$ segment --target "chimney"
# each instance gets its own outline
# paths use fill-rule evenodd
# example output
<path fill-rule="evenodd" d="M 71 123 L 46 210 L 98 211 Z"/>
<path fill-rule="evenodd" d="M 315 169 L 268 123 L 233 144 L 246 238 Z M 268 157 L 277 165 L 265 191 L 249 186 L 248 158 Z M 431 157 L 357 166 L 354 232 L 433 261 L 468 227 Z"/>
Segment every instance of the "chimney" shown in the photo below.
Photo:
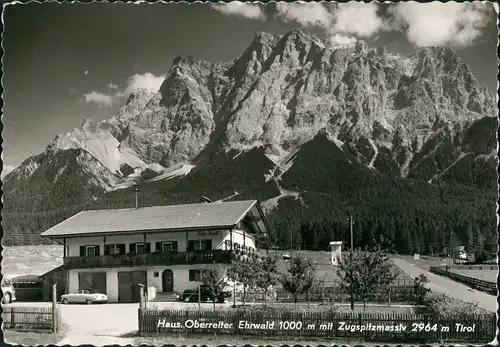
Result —
<path fill-rule="evenodd" d="M 134 184 L 135 190 L 134 188 L 135 196 L 135 207 L 137 210 L 138 206 L 138 194 L 141 190 L 139 188 L 139 183 L 135 182 Z"/>

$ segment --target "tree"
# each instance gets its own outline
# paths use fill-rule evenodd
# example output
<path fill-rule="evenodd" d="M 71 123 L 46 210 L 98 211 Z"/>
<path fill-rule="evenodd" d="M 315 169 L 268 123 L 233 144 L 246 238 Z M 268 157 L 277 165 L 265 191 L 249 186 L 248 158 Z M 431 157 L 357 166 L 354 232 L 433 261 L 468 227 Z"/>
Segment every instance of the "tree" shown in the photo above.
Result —
<path fill-rule="evenodd" d="M 245 307 L 246 288 L 252 288 L 255 284 L 255 278 L 256 280 L 255 272 L 257 268 L 256 262 L 251 259 L 253 261 L 247 262 L 238 262 L 234 264 L 234 266 L 229 269 L 227 273 L 228 278 L 232 281 L 235 287 L 237 282 L 243 286 L 243 295 L 242 302 Z"/>
<path fill-rule="evenodd" d="M 267 295 L 270 287 L 275 285 L 278 281 L 278 271 L 276 261 L 271 255 L 265 255 L 259 260 L 255 259 L 253 263 L 256 271 L 251 273 L 255 276 L 252 282 L 257 288 L 261 289 L 264 293 L 264 306 L 267 307 Z"/>
<path fill-rule="evenodd" d="M 418 304 L 422 304 L 424 299 L 425 294 L 429 291 L 425 286 L 426 284 L 430 282 L 430 280 L 423 274 L 418 275 L 420 276 L 415 277 L 413 283 L 415 292 L 416 302 Z"/>
<path fill-rule="evenodd" d="M 350 296 L 351 306 L 351 310 L 354 310 L 354 299 L 358 298 L 363 300 L 364 308 L 366 310 L 366 301 L 381 293 L 389 290 L 394 280 L 398 275 L 393 266 L 387 254 L 383 251 L 379 249 L 374 251 L 362 250 L 357 250 L 352 252 L 348 252 L 347 255 L 340 260 L 337 270 L 337 275 L 341 278 L 340 287 L 348 292 Z"/>
<path fill-rule="evenodd" d="M 213 302 L 213 307 L 215 311 L 215 305 L 216 301 L 222 294 L 224 289 L 227 285 L 227 281 L 224 275 L 223 271 L 215 268 L 206 268 L 202 270 L 202 282 L 204 286 L 208 289 Z"/>
<path fill-rule="evenodd" d="M 295 306 L 297 305 L 298 296 L 309 292 L 313 285 L 316 274 L 316 269 L 311 259 L 297 256 L 298 257 L 293 257 L 285 270 L 280 276 L 279 280 L 284 289 L 293 295 Z"/>

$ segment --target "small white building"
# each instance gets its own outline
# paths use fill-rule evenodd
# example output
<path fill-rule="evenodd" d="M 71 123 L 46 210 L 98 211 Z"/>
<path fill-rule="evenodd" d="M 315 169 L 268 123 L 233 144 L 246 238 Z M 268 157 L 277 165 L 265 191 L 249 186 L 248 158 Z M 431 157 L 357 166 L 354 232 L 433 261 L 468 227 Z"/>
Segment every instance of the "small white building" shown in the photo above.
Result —
<path fill-rule="evenodd" d="M 340 241 L 332 241 L 331 243 L 330 241 L 331 253 L 331 261 L 332 265 L 338 265 L 338 261 L 341 259 L 342 253 L 342 242 Z"/>

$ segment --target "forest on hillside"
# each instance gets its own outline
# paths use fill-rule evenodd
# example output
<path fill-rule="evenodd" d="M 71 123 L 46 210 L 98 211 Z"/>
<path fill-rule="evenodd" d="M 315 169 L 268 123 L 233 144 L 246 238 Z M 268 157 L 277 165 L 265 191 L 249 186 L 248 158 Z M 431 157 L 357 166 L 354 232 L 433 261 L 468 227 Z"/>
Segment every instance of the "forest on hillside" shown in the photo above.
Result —
<path fill-rule="evenodd" d="M 276 208 L 270 210 L 267 216 L 272 229 L 272 244 L 285 249 L 293 248 L 327 250 L 330 241 L 342 239 L 347 247 L 350 243 L 348 216 L 353 215 L 354 247 L 369 246 L 382 240 L 395 252 L 407 254 L 417 253 L 430 254 L 445 252 L 450 245 L 464 245 L 469 249 L 482 248 L 490 252 L 496 251 L 496 207 L 497 193 L 495 189 L 438 181 L 431 184 L 423 180 L 397 178 L 379 174 L 349 159 L 331 142 L 319 137 L 304 146 L 293 159 L 295 164 L 281 177 L 280 187 L 299 193 L 298 198 L 291 196 L 279 199 Z M 263 202 L 280 194 L 279 186 L 272 180 L 266 180 L 264 174 L 273 169 L 273 163 L 268 160 L 262 149 L 255 149 L 236 157 L 236 153 L 214 155 L 205 165 L 197 167 L 187 177 L 166 182 L 158 181 L 141 185 L 140 206 L 147 206 L 199 202 L 202 195 L 214 200 L 234 195 L 231 200 L 256 199 Z M 89 201 L 92 193 L 85 189 L 86 178 L 76 172 L 67 171 L 57 187 L 49 187 L 49 180 L 39 178 L 43 185 L 23 185 L 16 187 L 23 190 L 22 196 L 37 197 L 43 189 L 51 192 L 36 207 L 28 201 L 15 200 L 16 194 L 12 194 L 7 207 L 22 206 L 23 210 L 4 209 L 2 213 L 4 230 L 8 230 L 3 241 L 4 245 L 15 244 L 35 244 L 46 242 L 39 237 L 40 233 L 83 209 L 134 207 L 135 196 L 133 187 L 108 193 L 95 201 Z"/>

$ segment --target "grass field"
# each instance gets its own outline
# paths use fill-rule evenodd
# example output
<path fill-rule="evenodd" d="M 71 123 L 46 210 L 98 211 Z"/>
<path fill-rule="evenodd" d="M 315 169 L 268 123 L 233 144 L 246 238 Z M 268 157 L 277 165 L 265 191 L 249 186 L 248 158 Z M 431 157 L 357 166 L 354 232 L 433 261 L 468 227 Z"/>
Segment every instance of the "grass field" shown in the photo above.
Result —
<path fill-rule="evenodd" d="M 478 270 L 462 269 L 464 270 L 456 269 L 451 269 L 450 271 L 457 274 L 468 277 L 475 278 L 480 280 L 492 282 L 496 282 L 497 280 L 498 275 L 498 271 L 492 270 Z"/>
<path fill-rule="evenodd" d="M 52 345 L 56 345 L 61 340 L 63 336 L 62 334 L 44 333 L 42 332 L 26 331 L 4 330 L 4 334 L 5 342 L 15 345 L 30 346 L 37 346 L 41 345 L 43 346 Z"/>
<path fill-rule="evenodd" d="M 275 256 L 280 271 L 283 271 L 286 267 L 289 261 L 282 258 L 284 254 L 295 256 L 297 255 L 311 259 L 315 265 L 318 278 L 324 278 L 326 286 L 332 285 L 334 282 L 338 282 L 339 278 L 331 264 L 331 253 L 324 251 L 309 251 L 301 250 L 290 253 L 290 251 L 277 250 L 273 250 L 268 252 Z M 395 284 L 403 285 L 412 283 L 412 279 L 402 271 L 396 280 Z M 266 254 L 266 251 L 262 250 L 261 253 Z"/>
<path fill-rule="evenodd" d="M 4 276 L 13 277 L 30 274 L 41 275 L 63 264 L 63 246 L 57 245 L 38 245 L 36 246 L 18 246 L 4 247 L 2 257 L 2 273 Z"/>

